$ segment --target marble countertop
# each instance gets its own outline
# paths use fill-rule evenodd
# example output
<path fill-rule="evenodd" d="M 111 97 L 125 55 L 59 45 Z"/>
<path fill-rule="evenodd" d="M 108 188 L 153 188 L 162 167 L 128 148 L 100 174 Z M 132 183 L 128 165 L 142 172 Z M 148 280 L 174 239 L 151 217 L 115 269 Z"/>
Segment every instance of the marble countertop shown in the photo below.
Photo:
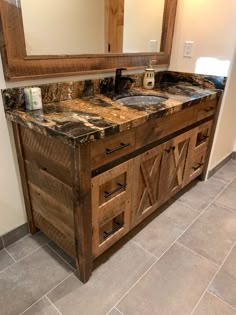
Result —
<path fill-rule="evenodd" d="M 59 137 L 66 143 L 75 146 L 82 143 L 88 143 L 138 126 L 149 120 L 168 115 L 182 110 L 204 100 L 218 97 L 223 90 L 210 87 L 208 88 L 201 85 L 195 85 L 190 82 L 178 81 L 180 82 L 163 82 L 159 86 L 152 90 L 147 90 L 137 87 L 133 88 L 122 96 L 143 94 L 152 95 L 157 95 L 167 97 L 162 103 L 156 105 L 134 106 L 127 106 L 119 104 L 111 95 L 95 94 L 94 95 L 48 103 L 43 105 L 43 110 L 27 111 L 23 108 L 5 108 L 6 117 L 10 120 L 21 124 L 42 134 L 52 137 Z"/>

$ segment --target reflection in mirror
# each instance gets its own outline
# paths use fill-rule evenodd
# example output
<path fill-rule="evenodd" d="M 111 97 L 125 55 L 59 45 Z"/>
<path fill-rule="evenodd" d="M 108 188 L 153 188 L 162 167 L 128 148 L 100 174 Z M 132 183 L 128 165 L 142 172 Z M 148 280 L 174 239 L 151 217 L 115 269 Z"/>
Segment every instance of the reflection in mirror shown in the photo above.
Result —
<path fill-rule="evenodd" d="M 22 13 L 27 55 L 68 55 L 91 54 L 116 53 L 159 52 L 161 40 L 164 6 L 164 0 L 121 0 L 69 0 L 49 0 L 21 0 Z"/>
<path fill-rule="evenodd" d="M 162 29 L 164 6 L 164 0 L 125 0 L 124 13 L 124 27 L 123 50 L 124 53 L 142 52 L 159 52 L 160 48 Z"/>

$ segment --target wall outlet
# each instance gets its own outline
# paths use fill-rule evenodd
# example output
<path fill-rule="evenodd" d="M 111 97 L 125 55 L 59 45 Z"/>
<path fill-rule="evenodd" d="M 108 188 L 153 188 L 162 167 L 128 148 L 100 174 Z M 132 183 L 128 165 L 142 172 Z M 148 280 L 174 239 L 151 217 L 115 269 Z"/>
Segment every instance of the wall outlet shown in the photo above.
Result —
<path fill-rule="evenodd" d="M 192 41 L 185 41 L 184 46 L 184 57 L 192 58 L 190 57 L 192 57 L 193 49 L 194 42 Z"/>

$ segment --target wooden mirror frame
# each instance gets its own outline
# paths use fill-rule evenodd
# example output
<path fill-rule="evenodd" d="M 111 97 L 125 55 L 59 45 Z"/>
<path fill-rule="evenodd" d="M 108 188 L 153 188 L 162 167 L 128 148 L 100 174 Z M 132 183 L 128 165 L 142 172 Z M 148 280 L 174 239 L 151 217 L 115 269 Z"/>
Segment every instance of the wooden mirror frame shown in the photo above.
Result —
<path fill-rule="evenodd" d="M 124 67 L 130 69 L 136 69 L 145 67 L 151 59 L 154 65 L 169 65 L 172 44 L 177 4 L 177 0 L 165 0 L 161 42 L 161 52 L 155 53 L 133 53 L 111 54 L 68 55 L 32 56 L 27 56 L 26 49 L 20 0 L 0 0 L 0 43 L 5 79 L 9 81 L 17 80 L 34 79 L 47 77 L 64 76 L 107 72 L 111 72 L 120 67 Z"/>

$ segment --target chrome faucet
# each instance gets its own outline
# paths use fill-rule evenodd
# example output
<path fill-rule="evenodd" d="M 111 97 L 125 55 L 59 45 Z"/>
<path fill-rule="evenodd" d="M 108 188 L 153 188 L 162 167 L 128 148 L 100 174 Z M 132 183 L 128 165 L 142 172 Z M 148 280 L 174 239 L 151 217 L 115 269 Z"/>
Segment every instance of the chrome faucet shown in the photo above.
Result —
<path fill-rule="evenodd" d="M 134 79 L 128 76 L 123 76 L 122 73 L 123 70 L 126 70 L 126 68 L 119 68 L 117 69 L 116 70 L 115 83 L 115 87 L 114 89 L 116 94 L 120 94 L 118 93 L 122 92 L 122 89 L 125 89 L 123 82 L 124 84 L 126 81 L 126 85 L 128 81 L 132 83 L 136 82 L 135 81 Z"/>

